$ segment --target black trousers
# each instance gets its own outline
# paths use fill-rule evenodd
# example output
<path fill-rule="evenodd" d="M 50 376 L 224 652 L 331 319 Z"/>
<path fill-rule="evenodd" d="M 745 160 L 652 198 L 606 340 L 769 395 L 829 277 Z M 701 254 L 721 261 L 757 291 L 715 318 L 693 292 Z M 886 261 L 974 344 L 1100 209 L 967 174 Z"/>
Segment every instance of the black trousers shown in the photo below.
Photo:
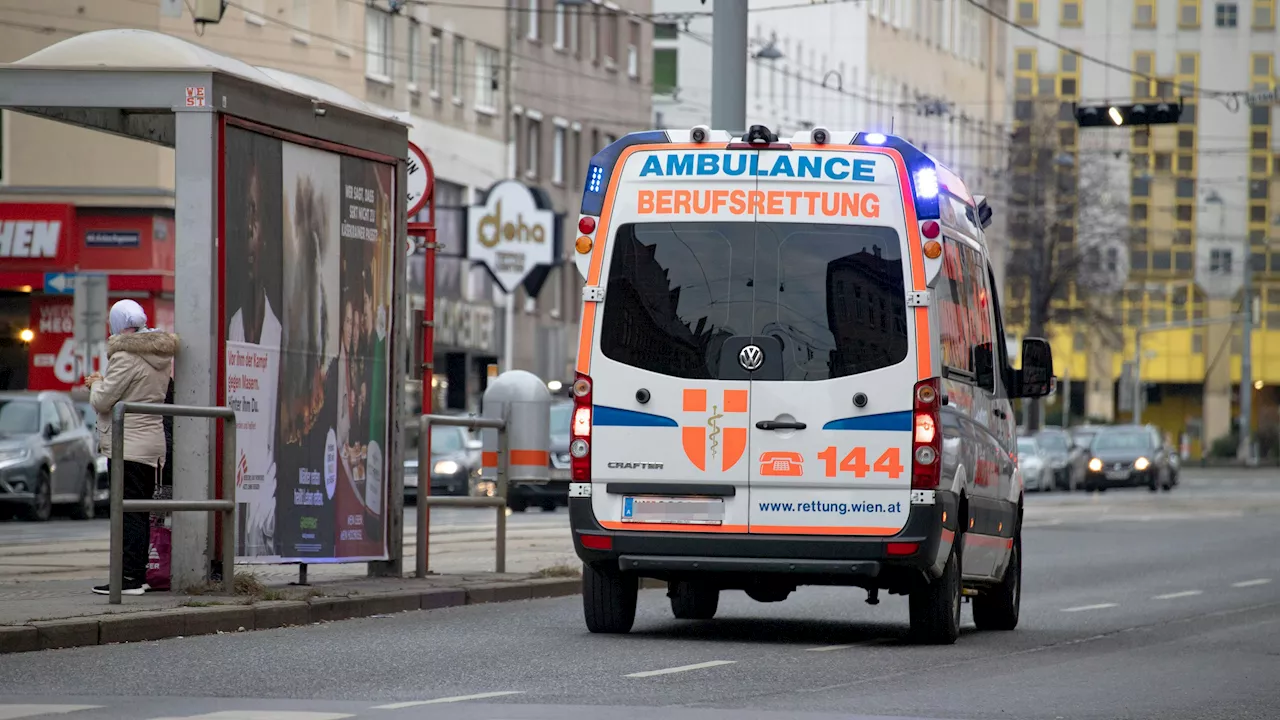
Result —
<path fill-rule="evenodd" d="M 149 556 L 150 534 L 150 513 L 140 512 L 129 512 L 124 514 L 123 523 L 123 576 L 126 583 L 131 581 L 141 583 L 146 581 L 146 572 Z M 153 498 L 156 490 L 157 468 L 140 462 L 124 461 L 123 499 L 136 500 L 149 500 Z M 115 462 L 109 459 L 109 465 Z"/>

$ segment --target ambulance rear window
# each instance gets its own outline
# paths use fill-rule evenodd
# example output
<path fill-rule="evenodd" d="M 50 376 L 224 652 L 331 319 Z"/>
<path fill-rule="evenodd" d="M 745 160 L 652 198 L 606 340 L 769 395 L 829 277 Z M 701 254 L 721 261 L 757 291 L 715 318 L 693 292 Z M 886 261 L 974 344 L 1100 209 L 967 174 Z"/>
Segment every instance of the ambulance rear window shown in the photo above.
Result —
<path fill-rule="evenodd" d="M 668 376 L 692 379 L 718 379 L 721 347 L 734 336 L 774 336 L 783 347 L 783 380 L 815 381 L 857 374 L 894 365 L 906 359 L 908 348 L 903 260 L 899 235 L 893 228 L 796 223 L 689 222 L 628 224 L 620 226 L 613 241 L 600 342 L 602 353 L 615 361 Z"/>

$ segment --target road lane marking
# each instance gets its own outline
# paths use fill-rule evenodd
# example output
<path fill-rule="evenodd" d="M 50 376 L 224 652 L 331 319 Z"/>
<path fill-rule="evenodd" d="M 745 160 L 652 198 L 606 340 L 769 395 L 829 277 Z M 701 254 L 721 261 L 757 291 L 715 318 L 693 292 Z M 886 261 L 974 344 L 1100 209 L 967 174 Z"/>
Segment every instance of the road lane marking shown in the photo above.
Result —
<path fill-rule="evenodd" d="M 0 720 L 16 720 L 40 716 L 59 714 L 65 714 L 92 709 L 97 709 L 104 706 L 79 705 L 32 704 L 14 704 L 10 705 L 0 705 Z"/>
<path fill-rule="evenodd" d="M 1159 600 L 1165 600 L 1196 596 L 1202 594 L 1202 591 L 1198 590 L 1187 590 L 1154 596 L 1152 599 Z"/>
<path fill-rule="evenodd" d="M 198 715 L 163 718 L 156 718 L 152 720 L 343 720 L 356 717 L 354 714 L 305 711 L 253 710 L 227 710 Z"/>
<path fill-rule="evenodd" d="M 1118 605 L 1115 603 L 1101 603 L 1089 605 L 1079 606 L 1069 608 L 1065 608 L 1060 611 L 1064 612 L 1077 612 L 1112 608 Z"/>
<path fill-rule="evenodd" d="M 1267 584 L 1272 581 L 1268 578 L 1259 578 L 1250 580 L 1238 582 L 1232 584 L 1232 588 L 1244 588 L 1258 586 Z"/>
<path fill-rule="evenodd" d="M 376 706 L 372 709 L 394 710 L 425 705 L 461 702 L 493 698 L 518 694 L 522 695 L 523 691 L 498 691 L 468 695 L 447 697 L 421 701 L 409 701 Z"/>
<path fill-rule="evenodd" d="M 732 664 L 737 661 L 718 660 L 689 665 L 634 673 L 624 675 L 624 677 L 635 678 L 643 678 L 671 674 L 691 671 Z"/>
<path fill-rule="evenodd" d="M 815 652 L 827 652 L 848 649 L 858 646 L 856 645 L 833 645 L 821 647 L 809 648 L 806 651 Z"/>

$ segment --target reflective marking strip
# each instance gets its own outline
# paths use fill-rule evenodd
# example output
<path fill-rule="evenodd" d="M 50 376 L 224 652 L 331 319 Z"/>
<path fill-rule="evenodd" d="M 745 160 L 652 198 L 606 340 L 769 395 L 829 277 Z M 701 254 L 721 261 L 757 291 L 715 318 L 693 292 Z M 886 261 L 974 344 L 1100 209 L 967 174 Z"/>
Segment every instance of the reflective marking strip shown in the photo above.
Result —
<path fill-rule="evenodd" d="M 547 466 L 551 460 L 548 451 L 532 450 L 510 450 L 510 463 L 514 466 Z"/>
<path fill-rule="evenodd" d="M 482 466 L 488 468 L 496 468 L 498 463 L 497 460 L 497 452 L 485 451 L 482 454 Z"/>
<path fill-rule="evenodd" d="M 569 497 L 584 498 L 588 498 L 592 497 L 592 483 L 570 483 L 569 490 Z"/>
<path fill-rule="evenodd" d="M 684 672 L 732 664 L 736 663 L 736 661 L 717 660 L 689 665 L 657 670 L 639 672 L 625 675 L 624 677 L 635 678 L 642 678 Z"/>
<path fill-rule="evenodd" d="M 1266 578 L 1260 578 L 1251 580 L 1234 583 L 1233 582 L 1232 587 L 1237 588 L 1244 588 L 1258 586 L 1267 584 L 1271 582 L 1271 580 Z"/>
<path fill-rule="evenodd" d="M 936 502 L 936 491 L 932 490 L 911 490 L 911 505 L 934 505 Z"/>
<path fill-rule="evenodd" d="M 469 695 L 447 697 L 421 701 L 412 701 L 376 706 L 372 709 L 392 710 L 425 705 L 460 702 L 506 696 L 523 693 L 523 691 L 501 691 Z"/>
<path fill-rule="evenodd" d="M 1061 612 L 1076 612 L 1112 608 L 1118 605 L 1115 603 L 1102 603 L 1090 605 L 1080 606 L 1062 609 Z"/>
<path fill-rule="evenodd" d="M 1194 596 L 1202 594 L 1202 591 L 1198 590 L 1188 590 L 1155 596 L 1151 599 L 1162 600 L 1174 599 Z"/>

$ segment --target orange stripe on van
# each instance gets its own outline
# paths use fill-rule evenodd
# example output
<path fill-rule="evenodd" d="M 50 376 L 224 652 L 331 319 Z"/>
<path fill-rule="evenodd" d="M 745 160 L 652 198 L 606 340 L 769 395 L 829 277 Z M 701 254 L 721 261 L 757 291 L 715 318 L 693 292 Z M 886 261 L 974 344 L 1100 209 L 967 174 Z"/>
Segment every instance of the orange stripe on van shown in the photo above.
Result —
<path fill-rule="evenodd" d="M 747 533 L 747 525 L 709 525 L 654 523 L 630 523 L 599 520 L 599 524 L 603 527 L 610 530 L 624 530 L 693 533 Z"/>
<path fill-rule="evenodd" d="M 814 535 L 875 536 L 880 537 L 895 535 L 902 531 L 899 529 L 872 527 L 808 526 L 766 526 L 752 525 L 749 533 L 759 534 Z"/>
<path fill-rule="evenodd" d="M 701 389 L 691 388 L 683 390 L 682 403 L 682 408 L 684 412 L 705 412 L 707 404 L 707 393 L 706 389 Z"/>
<path fill-rule="evenodd" d="M 741 389 L 726 389 L 723 394 L 724 398 L 724 412 L 729 413 L 740 413 L 748 411 L 748 391 Z"/>

